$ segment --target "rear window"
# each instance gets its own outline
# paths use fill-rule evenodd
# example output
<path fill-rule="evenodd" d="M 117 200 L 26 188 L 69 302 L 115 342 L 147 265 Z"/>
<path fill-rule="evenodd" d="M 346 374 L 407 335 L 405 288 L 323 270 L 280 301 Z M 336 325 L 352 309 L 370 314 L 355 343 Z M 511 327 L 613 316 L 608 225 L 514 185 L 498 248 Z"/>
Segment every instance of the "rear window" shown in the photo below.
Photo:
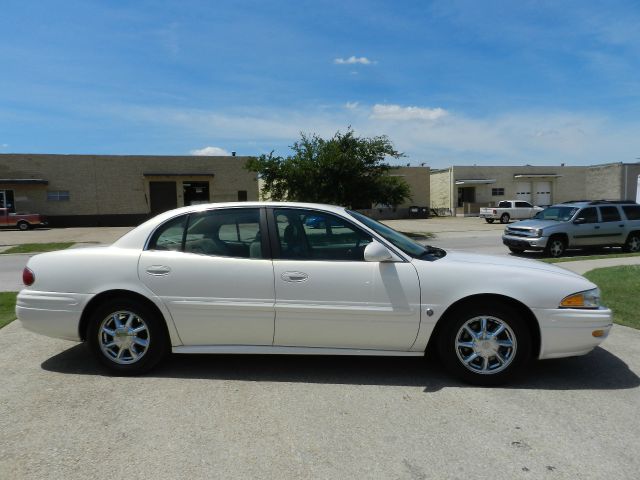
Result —
<path fill-rule="evenodd" d="M 630 205 L 628 206 L 623 206 L 622 208 L 625 215 L 628 220 L 640 220 L 640 205 Z"/>
<path fill-rule="evenodd" d="M 617 221 L 621 220 L 621 218 L 617 207 L 611 206 L 607 206 L 605 207 L 600 207 L 600 211 L 602 218 L 602 222 L 610 222 Z"/>
<path fill-rule="evenodd" d="M 510 208 L 511 206 L 511 202 L 507 201 L 500 201 L 498 205 L 498 208 Z"/>

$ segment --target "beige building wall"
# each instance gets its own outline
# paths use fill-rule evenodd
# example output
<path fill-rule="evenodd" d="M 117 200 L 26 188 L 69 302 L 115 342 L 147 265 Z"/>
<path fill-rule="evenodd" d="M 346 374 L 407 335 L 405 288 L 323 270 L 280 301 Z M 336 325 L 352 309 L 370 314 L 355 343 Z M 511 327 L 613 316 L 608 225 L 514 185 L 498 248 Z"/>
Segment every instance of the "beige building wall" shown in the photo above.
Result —
<path fill-rule="evenodd" d="M 431 170 L 430 177 L 430 196 L 431 200 L 430 205 L 433 209 L 452 209 L 452 191 L 453 185 L 452 168 L 448 168 L 443 170 Z"/>
<path fill-rule="evenodd" d="M 0 179 L 42 179 L 48 181 L 48 185 L 1 184 L 0 190 L 9 189 L 14 191 L 16 210 L 37 212 L 50 216 L 89 215 L 119 215 L 146 214 L 150 213 L 149 194 L 149 181 L 176 181 L 177 205 L 183 206 L 182 183 L 192 181 L 209 182 L 210 202 L 238 201 L 238 191 L 245 190 L 249 201 L 258 199 L 258 184 L 256 175 L 243 168 L 248 157 L 170 156 L 56 155 L 24 154 L 0 154 Z M 47 199 L 47 192 L 69 191 L 69 201 L 53 201 Z"/>
<path fill-rule="evenodd" d="M 630 163 L 615 163 L 611 164 L 595 165 L 587 168 L 586 183 L 586 187 L 590 199 L 621 200 L 636 200 L 637 194 L 638 177 L 640 174 L 640 163 L 628 164 Z"/>
<path fill-rule="evenodd" d="M 392 169 L 389 175 L 401 177 L 409 185 L 411 198 L 396 207 L 400 208 L 407 208 L 411 206 L 416 206 L 429 207 L 430 203 L 430 167 L 400 167 Z"/>

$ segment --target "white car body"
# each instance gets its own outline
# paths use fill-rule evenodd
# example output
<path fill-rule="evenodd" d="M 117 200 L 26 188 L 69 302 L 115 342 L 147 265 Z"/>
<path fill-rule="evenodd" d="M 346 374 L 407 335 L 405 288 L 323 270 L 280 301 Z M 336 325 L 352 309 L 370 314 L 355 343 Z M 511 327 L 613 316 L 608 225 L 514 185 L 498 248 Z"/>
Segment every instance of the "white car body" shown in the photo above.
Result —
<path fill-rule="evenodd" d="M 541 359 L 586 354 L 606 337 L 612 324 L 611 310 L 602 307 L 593 309 L 558 308 L 562 299 L 570 295 L 597 287 L 588 280 L 565 269 L 532 260 L 449 252 L 442 258 L 427 260 L 412 258 L 340 207 L 295 203 L 246 202 L 192 206 L 164 213 L 136 228 L 110 246 L 52 252 L 31 257 L 27 267 L 35 273 L 35 283 L 19 292 L 16 313 L 25 328 L 45 335 L 76 341 L 85 340 L 83 313 L 91 301 L 110 292 L 130 292 L 153 303 L 163 315 L 174 353 L 267 353 L 423 356 L 435 327 L 453 305 L 471 297 L 486 303 L 508 302 L 530 312 L 535 349 L 534 356 Z M 223 257 L 182 252 L 145 250 L 148 240 L 158 225 L 181 214 L 209 209 L 252 208 L 301 208 L 336 215 L 361 229 L 387 248 L 391 256 L 390 261 L 326 261 Z M 598 337 L 591 336 L 595 329 L 605 333 Z"/>
<path fill-rule="evenodd" d="M 486 207 L 480 208 L 480 212 L 479 217 L 488 220 L 488 221 L 499 220 L 503 223 L 507 223 L 511 220 L 519 220 L 532 218 L 534 215 L 543 210 L 541 207 L 531 205 L 531 204 L 525 201 L 517 200 L 508 200 L 504 201 L 500 201 L 497 207 Z"/>

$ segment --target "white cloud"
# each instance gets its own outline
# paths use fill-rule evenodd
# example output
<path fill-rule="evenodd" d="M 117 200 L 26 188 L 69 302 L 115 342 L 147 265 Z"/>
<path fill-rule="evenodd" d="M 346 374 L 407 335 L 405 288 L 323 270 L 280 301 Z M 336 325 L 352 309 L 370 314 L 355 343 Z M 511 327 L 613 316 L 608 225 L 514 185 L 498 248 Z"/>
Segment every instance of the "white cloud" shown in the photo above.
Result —
<path fill-rule="evenodd" d="M 218 147 L 212 146 L 208 146 L 200 149 L 191 150 L 189 154 L 196 156 L 228 156 L 231 154 L 224 149 Z"/>
<path fill-rule="evenodd" d="M 338 58 L 334 59 L 334 64 L 346 64 L 350 65 L 354 64 L 358 64 L 369 65 L 377 62 L 372 61 L 366 57 L 360 57 L 352 56 L 346 59 L 342 58 Z"/>
<path fill-rule="evenodd" d="M 300 132 L 315 133 L 324 138 L 331 137 L 337 130 L 344 131 L 350 124 L 359 136 L 388 135 L 398 150 L 406 153 L 410 162 L 418 164 L 424 162 L 435 169 L 453 164 L 518 165 L 528 164 L 537 165 L 581 165 L 634 160 L 640 150 L 640 123 L 624 121 L 593 113 L 543 110 L 533 110 L 509 112 L 480 117 L 451 112 L 442 109 L 381 104 L 371 106 L 358 104 L 356 108 L 348 108 L 343 104 L 329 110 L 325 106 L 291 110 L 252 107 L 239 111 L 180 110 L 171 108 L 155 108 L 132 106 L 111 108 L 110 113 L 137 123 L 162 124 L 172 134 L 205 139 L 214 136 L 255 149 L 255 153 L 265 153 L 275 149 L 277 154 L 287 154 L 287 147 L 299 138 Z M 399 119 L 411 121 L 389 121 Z"/>
<path fill-rule="evenodd" d="M 433 121 L 445 116 L 448 112 L 441 108 L 424 108 L 412 106 L 403 107 L 399 105 L 389 104 L 375 104 L 372 109 L 371 118 L 385 120 L 397 120 L 401 121 L 414 120 L 424 120 Z"/>
<path fill-rule="evenodd" d="M 346 109 L 350 110 L 354 110 L 358 108 L 359 107 L 359 103 L 357 102 L 346 102 L 344 106 Z"/>

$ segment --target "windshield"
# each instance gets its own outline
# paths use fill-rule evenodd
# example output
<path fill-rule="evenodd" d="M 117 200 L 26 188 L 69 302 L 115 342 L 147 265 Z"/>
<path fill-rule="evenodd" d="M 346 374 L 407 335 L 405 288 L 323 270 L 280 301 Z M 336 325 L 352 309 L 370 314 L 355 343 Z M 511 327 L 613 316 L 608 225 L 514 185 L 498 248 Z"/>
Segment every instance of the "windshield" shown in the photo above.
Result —
<path fill-rule="evenodd" d="M 394 230 L 389 227 L 374 220 L 364 215 L 354 211 L 346 210 L 349 214 L 373 230 L 405 253 L 415 258 L 420 258 L 427 254 L 432 253 L 432 248 L 421 245 L 408 237 Z"/>
<path fill-rule="evenodd" d="M 548 220 L 561 221 L 569 221 L 578 210 L 578 207 L 560 206 L 552 206 L 542 211 L 537 213 L 534 217 L 536 219 Z"/>

